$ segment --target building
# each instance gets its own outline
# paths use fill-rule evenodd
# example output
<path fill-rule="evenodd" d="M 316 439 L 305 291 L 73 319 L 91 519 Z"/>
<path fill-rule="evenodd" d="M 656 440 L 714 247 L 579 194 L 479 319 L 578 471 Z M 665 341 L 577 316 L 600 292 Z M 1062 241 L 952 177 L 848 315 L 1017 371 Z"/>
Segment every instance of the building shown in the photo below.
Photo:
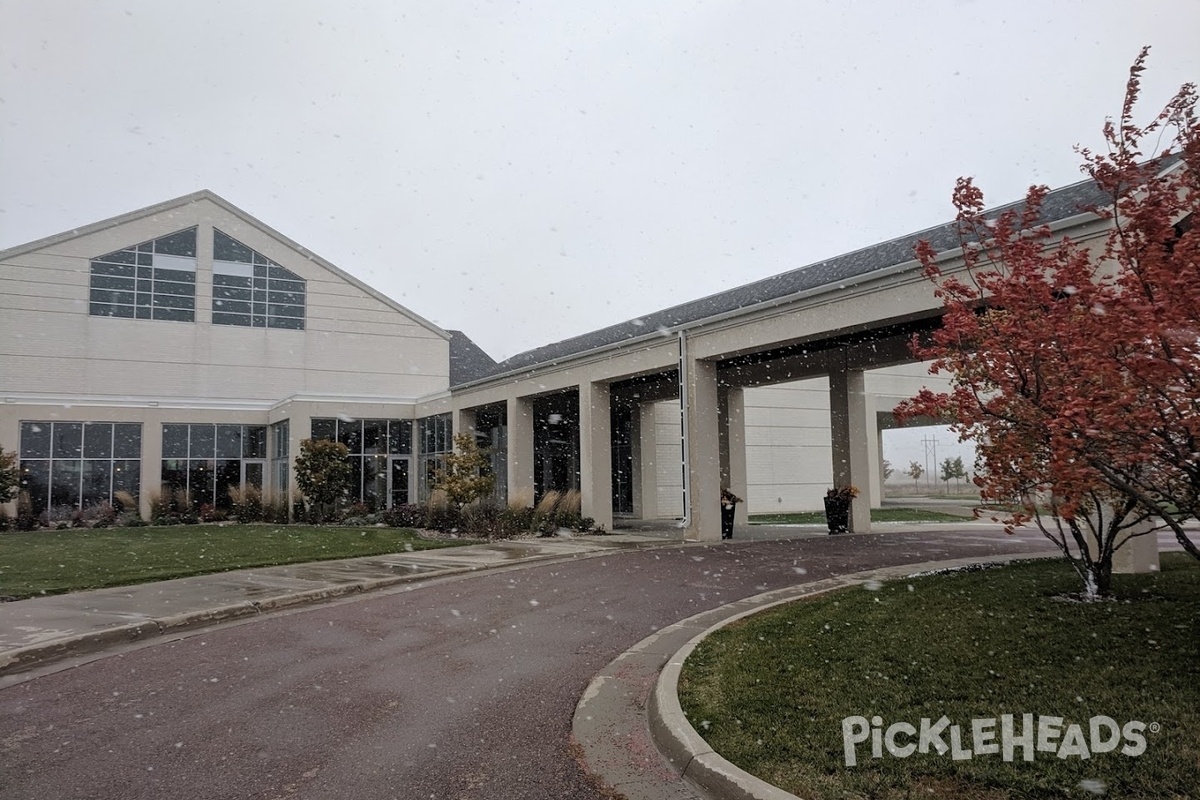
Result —
<path fill-rule="evenodd" d="M 227 504 L 229 487 L 248 483 L 286 494 L 290 484 L 290 465 L 304 437 L 329 434 L 351 446 L 358 495 L 372 505 L 409 501 L 417 491 L 412 442 L 420 436 L 436 452 L 450 448 L 446 420 L 415 421 L 419 398 L 447 392 L 453 374 L 468 375 L 477 350 L 462 335 L 444 331 L 208 191 L 204 191 L 0 253 L 0 442 L 19 451 L 23 487 L 30 491 L 36 511 L 109 501 L 122 489 L 139 498 L 142 514 L 160 485 L 187 489 L 195 503 Z"/>
<path fill-rule="evenodd" d="M 880 498 L 880 438 L 894 404 L 930 381 L 908 353 L 909 340 L 937 326 L 941 306 L 911 257 L 916 240 L 929 239 L 953 261 L 954 227 L 941 226 L 521 354 L 498 364 L 461 332 L 444 331 L 208 191 L 203 191 L 0 253 L 0 445 L 19 451 L 23 485 L 38 511 L 70 510 L 132 494 L 144 516 L 155 492 L 186 490 L 194 504 L 227 505 L 229 488 L 249 484 L 286 497 L 301 440 L 326 436 L 348 444 L 357 499 L 377 508 L 424 498 L 433 471 L 452 446 L 452 432 L 471 430 L 491 447 L 499 495 L 579 487 L 585 515 L 610 528 L 615 520 L 675 518 L 701 538 L 716 538 L 718 490 L 729 485 L 756 513 L 817 508 L 828 484 L 853 482 L 867 489 L 851 510 L 854 529 L 869 527 L 869 505 Z M 1080 208 L 1099 199 L 1086 181 L 1052 192 L 1045 203 L 1046 223 L 1083 240 L 1104 235 L 1105 223 Z"/>

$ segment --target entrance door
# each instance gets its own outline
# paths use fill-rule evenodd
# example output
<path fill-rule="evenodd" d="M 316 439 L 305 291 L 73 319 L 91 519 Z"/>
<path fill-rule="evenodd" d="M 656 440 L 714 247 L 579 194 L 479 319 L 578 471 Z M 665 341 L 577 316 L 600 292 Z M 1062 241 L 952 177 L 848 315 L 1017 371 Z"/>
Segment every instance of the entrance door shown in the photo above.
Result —
<path fill-rule="evenodd" d="M 389 495 L 391 507 L 408 504 L 409 500 L 410 458 L 390 458 L 389 481 Z"/>

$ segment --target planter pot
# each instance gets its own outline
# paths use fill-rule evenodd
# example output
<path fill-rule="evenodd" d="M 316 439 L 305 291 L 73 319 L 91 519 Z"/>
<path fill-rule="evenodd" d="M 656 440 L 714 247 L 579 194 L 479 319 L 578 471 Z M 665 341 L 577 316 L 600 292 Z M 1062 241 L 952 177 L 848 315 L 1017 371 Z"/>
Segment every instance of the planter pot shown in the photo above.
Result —
<path fill-rule="evenodd" d="M 831 534 L 848 532 L 850 500 L 834 497 L 824 497 L 825 512 L 828 528 Z"/>
<path fill-rule="evenodd" d="M 728 504 L 722 503 L 721 508 L 721 517 L 722 539 L 731 539 L 733 535 L 735 512 L 736 506 L 733 504 Z"/>

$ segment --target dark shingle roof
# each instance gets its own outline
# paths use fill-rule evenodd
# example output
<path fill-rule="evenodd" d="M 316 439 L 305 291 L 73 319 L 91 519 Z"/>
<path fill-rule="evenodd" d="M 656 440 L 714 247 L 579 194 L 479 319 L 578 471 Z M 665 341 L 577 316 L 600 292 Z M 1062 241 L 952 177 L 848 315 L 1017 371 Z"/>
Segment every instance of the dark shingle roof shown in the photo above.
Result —
<path fill-rule="evenodd" d="M 449 350 L 449 380 L 452 387 L 476 380 L 497 372 L 498 363 L 461 331 L 455 330 L 447 330 L 450 335 Z"/>
<path fill-rule="evenodd" d="M 862 277 L 876 271 L 914 261 L 914 247 L 919 240 L 928 240 L 938 252 L 960 247 L 956 222 L 950 222 L 933 228 L 904 236 L 660 311 L 518 354 L 496 365 L 494 374 L 506 373 L 568 358 L 591 350 L 644 336 L 657 330 L 665 333 L 678 326 L 753 306 L 824 286 Z M 1066 219 L 1112 200 L 1091 181 L 1087 180 L 1049 192 L 1044 201 L 1040 222 L 1049 223 Z M 1023 206 L 1023 200 L 990 210 L 989 215 Z"/>

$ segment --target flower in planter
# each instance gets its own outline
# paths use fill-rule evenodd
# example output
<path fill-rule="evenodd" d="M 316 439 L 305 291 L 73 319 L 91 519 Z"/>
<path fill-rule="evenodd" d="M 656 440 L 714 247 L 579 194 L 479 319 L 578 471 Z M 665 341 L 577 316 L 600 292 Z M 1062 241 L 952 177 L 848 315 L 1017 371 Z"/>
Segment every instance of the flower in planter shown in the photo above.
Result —
<path fill-rule="evenodd" d="M 826 497 L 828 498 L 842 500 L 848 502 L 858 496 L 859 490 L 856 486 L 850 485 L 836 486 L 827 490 Z"/>

